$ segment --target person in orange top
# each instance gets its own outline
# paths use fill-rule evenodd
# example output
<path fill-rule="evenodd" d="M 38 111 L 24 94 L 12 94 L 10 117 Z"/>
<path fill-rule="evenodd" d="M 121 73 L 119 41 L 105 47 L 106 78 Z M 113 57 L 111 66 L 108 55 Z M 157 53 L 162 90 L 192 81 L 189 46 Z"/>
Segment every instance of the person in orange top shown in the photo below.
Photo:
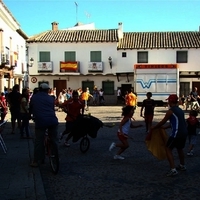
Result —
<path fill-rule="evenodd" d="M 81 94 L 81 100 L 84 102 L 85 106 L 85 110 L 88 111 L 89 110 L 88 101 L 88 100 L 91 96 L 93 99 L 93 97 L 88 91 L 86 87 L 85 91 Z"/>
<path fill-rule="evenodd" d="M 64 145 L 68 147 L 71 145 L 68 143 L 69 139 L 73 136 L 71 132 L 72 129 L 76 120 L 82 113 L 83 116 L 84 112 L 84 105 L 83 101 L 79 99 L 77 91 L 73 91 L 72 96 L 73 97 L 63 103 L 62 106 L 67 114 L 65 119 L 66 121 L 66 128 L 64 132 L 60 134 L 60 138 L 59 138 L 61 141 L 64 135 L 69 133 L 69 134 L 66 139 Z"/>
<path fill-rule="evenodd" d="M 137 96 L 136 96 L 134 92 L 133 94 L 133 89 L 131 89 L 128 95 L 127 101 L 127 105 L 129 106 L 133 106 L 135 109 L 137 105 Z"/>

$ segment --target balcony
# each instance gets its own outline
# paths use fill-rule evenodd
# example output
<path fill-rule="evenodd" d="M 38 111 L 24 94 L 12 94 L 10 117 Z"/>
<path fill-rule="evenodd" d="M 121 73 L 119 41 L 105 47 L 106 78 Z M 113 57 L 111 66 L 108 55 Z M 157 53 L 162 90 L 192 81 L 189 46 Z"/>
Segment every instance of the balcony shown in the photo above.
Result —
<path fill-rule="evenodd" d="M 79 72 L 79 63 L 75 61 L 76 62 L 69 62 L 71 61 L 65 62 L 60 61 L 60 71 L 61 73 L 72 72 L 76 73 Z"/>
<path fill-rule="evenodd" d="M 103 72 L 103 62 L 89 62 L 88 67 L 88 72 Z"/>
<path fill-rule="evenodd" d="M 38 62 L 38 73 L 48 72 L 52 73 L 53 71 L 53 62 Z"/>

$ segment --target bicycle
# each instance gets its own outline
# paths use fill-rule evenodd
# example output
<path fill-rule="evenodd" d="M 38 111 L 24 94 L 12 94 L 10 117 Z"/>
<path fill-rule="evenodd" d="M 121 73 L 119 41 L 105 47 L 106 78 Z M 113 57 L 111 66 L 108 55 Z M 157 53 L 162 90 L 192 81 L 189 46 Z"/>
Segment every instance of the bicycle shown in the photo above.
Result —
<path fill-rule="evenodd" d="M 46 154 L 49 158 L 51 168 L 53 173 L 56 174 L 58 173 L 59 167 L 59 161 L 58 148 L 56 143 L 52 140 L 51 139 L 51 138 L 48 133 L 48 128 L 45 133 L 45 137 L 44 142 L 45 150 Z"/>

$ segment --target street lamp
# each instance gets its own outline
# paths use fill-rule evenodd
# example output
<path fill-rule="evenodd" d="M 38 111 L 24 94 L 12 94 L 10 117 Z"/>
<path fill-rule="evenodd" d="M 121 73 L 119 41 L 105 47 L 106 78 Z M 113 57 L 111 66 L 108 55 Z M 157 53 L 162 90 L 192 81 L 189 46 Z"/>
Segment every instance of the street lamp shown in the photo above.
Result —
<path fill-rule="evenodd" d="M 31 58 L 29 63 L 29 67 L 32 67 L 34 62 L 34 60 L 35 59 Z"/>
<path fill-rule="evenodd" d="M 108 59 L 110 66 L 111 70 L 112 68 L 112 57 L 110 55 Z"/>

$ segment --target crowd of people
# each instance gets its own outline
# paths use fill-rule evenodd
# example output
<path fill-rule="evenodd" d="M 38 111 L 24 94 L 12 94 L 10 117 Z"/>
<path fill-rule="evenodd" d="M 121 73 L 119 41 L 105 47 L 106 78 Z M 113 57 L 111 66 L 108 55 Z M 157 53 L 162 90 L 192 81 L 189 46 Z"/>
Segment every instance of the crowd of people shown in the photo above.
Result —
<path fill-rule="evenodd" d="M 81 89 L 83 88 L 79 88 L 76 90 L 78 93 L 78 97 L 84 101 L 85 103 L 85 109 L 88 110 L 89 108 L 89 104 L 96 105 L 105 105 L 105 103 L 104 92 L 102 88 L 99 91 L 95 85 L 92 92 L 91 92 L 88 87 Z M 56 105 L 60 107 L 65 101 L 70 99 L 71 98 L 72 98 L 73 89 L 69 88 L 68 89 L 64 89 L 61 91 L 59 93 L 58 98 L 56 95 L 56 88 L 54 88 L 54 90 L 49 93 L 55 97 L 56 101 Z"/>
<path fill-rule="evenodd" d="M 189 146 L 187 155 L 191 157 L 194 153 L 194 147 L 196 143 L 197 137 L 197 128 L 200 128 L 200 123 L 197 117 L 198 114 L 196 110 L 191 110 L 187 119 L 185 119 L 184 112 L 179 105 L 179 97 L 175 94 L 170 95 L 167 99 L 169 108 L 166 113 L 162 120 L 158 123 L 152 127 L 152 122 L 154 115 L 155 102 L 151 98 L 153 93 L 149 92 L 146 94 L 147 98 L 143 102 L 141 107 L 140 116 L 144 118 L 146 127 L 147 135 L 146 139 L 150 140 L 152 134 L 157 134 L 153 131 L 160 128 L 165 129 L 171 128 L 170 134 L 166 143 L 165 149 L 167 158 L 170 166 L 170 170 L 166 174 L 166 176 L 170 177 L 174 176 L 178 174 L 178 170 L 185 171 L 186 169 L 183 149 L 184 149 L 186 143 L 187 137 L 189 141 Z M 109 152 L 110 151 L 117 146 L 119 149 L 113 159 L 118 159 L 122 160 L 125 158 L 120 155 L 129 147 L 128 140 L 132 136 L 129 136 L 129 132 L 130 128 L 140 127 L 141 125 L 134 126 L 134 120 L 133 116 L 135 108 L 134 106 L 127 105 L 122 109 L 122 113 L 123 119 L 122 119 L 118 129 L 117 136 L 121 143 L 112 142 L 109 148 Z M 173 154 L 172 151 L 176 148 L 178 153 L 179 159 L 179 164 L 176 168 Z M 165 125 L 169 120 L 169 124 Z"/>
<path fill-rule="evenodd" d="M 180 99 L 179 97 L 179 102 L 183 109 L 188 110 L 190 107 L 190 110 L 196 110 L 198 113 L 200 110 L 200 95 L 198 93 L 198 89 L 199 88 L 195 87 L 194 88 L 190 93 L 190 94 L 185 97 L 185 95 L 181 95 Z"/>
<path fill-rule="evenodd" d="M 35 88 L 32 93 L 28 88 L 24 88 L 20 94 L 19 89 L 19 85 L 17 84 L 13 86 L 12 90 L 6 93 L 1 93 L 0 100 L 1 118 L 1 122 L 3 122 L 8 111 L 8 107 L 10 110 L 11 118 L 12 134 L 14 134 L 16 129 L 16 121 L 20 132 L 20 137 L 23 138 L 29 139 L 33 138 L 30 132 L 29 123 L 29 119 L 34 119 L 35 124 L 34 143 L 34 157 L 33 161 L 30 165 L 33 167 L 37 167 L 40 163 L 44 162 L 45 155 L 44 142 L 45 133 L 47 129 L 50 136 L 56 145 L 58 138 L 61 142 L 63 138 L 67 133 L 68 134 L 64 142 L 65 147 L 69 147 L 70 145 L 69 141 L 73 135 L 71 133 L 73 127 L 77 119 L 84 114 L 84 111 L 89 109 L 88 104 L 89 98 L 93 98 L 94 105 L 96 105 L 97 98 L 104 101 L 102 88 L 98 91 L 96 87 L 91 95 L 88 87 L 83 91 L 79 89 L 75 90 L 68 89 L 68 90 L 60 92 L 59 96 L 64 94 L 64 102 L 63 100 L 59 102 L 59 106 L 66 112 L 66 121 L 65 130 L 58 136 L 57 130 L 59 122 L 55 112 L 55 101 L 62 99 L 56 96 L 56 88 L 51 89 L 47 83 L 42 83 L 39 88 Z M 147 98 L 143 100 L 140 112 L 140 116 L 144 118 L 145 125 L 147 136 L 150 137 L 154 130 L 160 128 L 165 129 L 172 128 L 166 146 L 166 154 L 170 166 L 170 170 L 167 174 L 167 176 L 174 176 L 178 174 L 178 170 L 186 170 L 183 150 L 185 146 L 187 137 L 189 141 L 188 156 L 192 156 L 194 153 L 194 147 L 196 143 L 197 129 L 200 125 L 199 121 L 197 118 L 199 109 L 197 88 L 194 86 L 194 90 L 190 93 L 191 109 L 189 113 L 189 117 L 185 120 L 184 111 L 180 106 L 180 101 L 185 102 L 175 94 L 170 95 L 167 99 L 169 108 L 161 121 L 152 127 L 154 115 L 155 102 L 152 98 L 152 93 L 150 92 L 146 93 Z M 117 136 L 121 142 L 119 143 L 112 142 L 109 149 L 110 151 L 117 146 L 119 149 L 113 159 L 124 159 L 124 157 L 120 155 L 129 147 L 128 138 L 131 138 L 129 134 L 130 128 L 135 128 L 143 126 L 141 125 L 134 125 L 135 120 L 133 117 L 134 112 L 137 107 L 137 96 L 131 88 L 124 97 L 125 105 L 122 109 L 122 116 L 123 116 L 118 129 Z M 180 163 L 176 168 L 172 152 L 175 147 L 178 153 Z M 119 100 L 120 90 L 117 91 L 117 100 Z M 171 124 L 165 125 L 168 120 Z"/>

